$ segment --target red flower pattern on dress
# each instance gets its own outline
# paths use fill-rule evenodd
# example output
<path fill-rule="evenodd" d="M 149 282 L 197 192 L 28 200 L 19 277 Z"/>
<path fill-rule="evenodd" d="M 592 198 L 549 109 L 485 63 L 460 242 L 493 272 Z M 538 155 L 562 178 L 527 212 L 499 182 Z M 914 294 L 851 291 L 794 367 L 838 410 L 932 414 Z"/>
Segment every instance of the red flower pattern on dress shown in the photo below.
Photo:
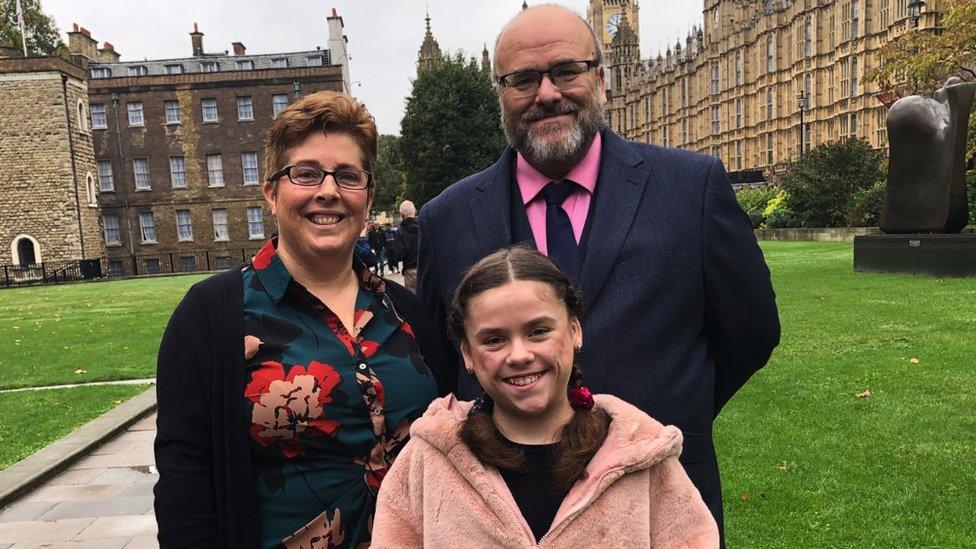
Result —
<path fill-rule="evenodd" d="M 263 446 L 277 445 L 286 458 L 304 454 L 303 436 L 331 436 L 340 427 L 338 422 L 325 418 L 324 406 L 332 401 L 331 392 L 341 382 L 341 377 L 330 365 L 313 361 L 306 367 L 294 365 L 286 375 L 282 363 L 267 360 L 252 374 L 251 381 L 245 389 L 245 397 L 254 403 L 249 433 L 254 440 Z"/>
<path fill-rule="evenodd" d="M 405 320 L 401 323 L 401 330 L 411 336 L 411 338 L 416 339 L 416 337 L 412 328 L 409 323 Z"/>
<path fill-rule="evenodd" d="M 269 240 L 255 255 L 252 259 L 252 264 L 256 270 L 261 270 L 267 268 L 276 254 L 276 249 L 274 240 Z"/>
<path fill-rule="evenodd" d="M 375 341 L 364 339 L 359 340 L 359 345 L 361 349 L 363 354 L 365 358 L 370 358 L 376 354 L 379 349 L 379 344 Z"/>
<path fill-rule="evenodd" d="M 364 482 L 373 489 L 378 490 L 394 460 L 408 439 L 411 422 L 404 418 L 392 435 L 388 435 L 384 432 L 378 438 L 377 444 L 373 448 L 370 454 L 364 459 L 357 459 L 357 463 L 365 467 Z"/>
<path fill-rule="evenodd" d="M 329 510 L 324 511 L 308 524 L 281 542 L 287 549 L 328 549 L 342 546 L 345 539 L 345 529 L 341 523 L 341 510 L 336 508 L 333 513 L 333 519 L 328 519 Z"/>

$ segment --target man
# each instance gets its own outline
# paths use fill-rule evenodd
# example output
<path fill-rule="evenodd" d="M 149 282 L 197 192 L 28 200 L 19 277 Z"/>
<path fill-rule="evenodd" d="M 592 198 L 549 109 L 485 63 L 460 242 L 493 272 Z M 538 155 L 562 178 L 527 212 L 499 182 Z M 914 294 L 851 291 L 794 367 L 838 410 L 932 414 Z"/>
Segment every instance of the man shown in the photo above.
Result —
<path fill-rule="evenodd" d="M 766 361 L 779 339 L 779 324 L 769 273 L 747 217 L 738 205 L 720 161 L 694 153 L 625 141 L 606 128 L 604 72 L 599 44 L 586 22 L 569 10 L 549 5 L 524 10 L 503 29 L 496 43 L 494 73 L 505 133 L 511 147 L 488 169 L 457 182 L 423 207 L 420 217 L 419 293 L 432 318 L 443 327 L 453 291 L 467 268 L 487 253 L 523 241 L 547 254 L 571 276 L 587 305 L 583 326 L 584 349 L 577 359 L 593 392 L 618 395 L 662 422 L 679 426 L 685 435 L 681 461 L 722 528 L 722 504 L 717 463 L 711 436 L 712 423 L 724 404 Z M 469 399 L 477 390 L 477 381 L 461 369 L 458 384 L 460 397 Z"/>
<path fill-rule="evenodd" d="M 398 272 L 398 265 L 399 261 L 396 256 L 393 250 L 393 243 L 395 239 L 396 229 L 391 224 L 387 223 L 383 225 L 384 247 L 390 272 L 394 273 Z"/>
<path fill-rule="evenodd" d="M 370 228 L 368 234 L 368 238 L 369 244 L 377 258 L 377 272 L 380 276 L 384 276 L 385 270 L 385 233 L 381 226 L 377 223 L 370 222 Z"/>
<path fill-rule="evenodd" d="M 417 280 L 417 265 L 419 249 L 418 244 L 419 229 L 416 217 L 416 207 L 410 200 L 405 200 L 400 207 L 401 222 L 395 233 L 392 249 L 395 260 L 401 263 L 401 270 L 404 280 L 404 286 L 412 291 L 416 292 Z"/>

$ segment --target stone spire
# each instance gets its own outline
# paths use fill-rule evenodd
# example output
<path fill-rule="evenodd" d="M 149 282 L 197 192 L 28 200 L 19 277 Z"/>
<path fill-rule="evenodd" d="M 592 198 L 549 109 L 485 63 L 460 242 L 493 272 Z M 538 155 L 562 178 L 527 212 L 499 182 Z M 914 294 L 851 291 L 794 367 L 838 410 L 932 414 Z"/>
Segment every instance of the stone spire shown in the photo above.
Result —
<path fill-rule="evenodd" d="M 486 44 L 485 44 L 482 51 L 481 68 L 482 72 L 486 75 L 491 75 L 491 65 L 488 48 Z"/>
<path fill-rule="evenodd" d="M 418 56 L 418 72 L 424 71 L 440 64 L 443 60 L 443 56 L 439 45 L 433 36 L 431 29 L 429 11 L 425 17 L 426 25 L 426 32 L 424 40 L 420 48 Z"/>

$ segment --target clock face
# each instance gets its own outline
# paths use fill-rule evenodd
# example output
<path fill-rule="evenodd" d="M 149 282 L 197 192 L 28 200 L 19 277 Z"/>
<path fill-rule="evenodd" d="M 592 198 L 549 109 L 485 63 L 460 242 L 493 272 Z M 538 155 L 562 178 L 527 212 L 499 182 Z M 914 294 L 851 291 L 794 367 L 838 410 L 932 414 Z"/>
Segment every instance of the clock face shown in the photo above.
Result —
<path fill-rule="evenodd" d="M 605 26 L 607 32 L 611 37 L 615 36 L 619 29 L 622 18 L 622 14 L 618 13 L 610 16 L 607 20 Z"/>

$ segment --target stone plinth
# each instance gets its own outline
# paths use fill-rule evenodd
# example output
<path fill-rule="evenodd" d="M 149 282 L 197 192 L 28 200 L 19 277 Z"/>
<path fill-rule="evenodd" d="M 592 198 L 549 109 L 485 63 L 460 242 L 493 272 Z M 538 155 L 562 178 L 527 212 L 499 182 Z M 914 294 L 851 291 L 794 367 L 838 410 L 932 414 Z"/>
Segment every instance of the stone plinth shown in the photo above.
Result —
<path fill-rule="evenodd" d="M 941 277 L 976 277 L 976 234 L 901 234 L 897 235 L 881 235 L 859 236 L 854 239 L 854 271 L 923 275 Z"/>

